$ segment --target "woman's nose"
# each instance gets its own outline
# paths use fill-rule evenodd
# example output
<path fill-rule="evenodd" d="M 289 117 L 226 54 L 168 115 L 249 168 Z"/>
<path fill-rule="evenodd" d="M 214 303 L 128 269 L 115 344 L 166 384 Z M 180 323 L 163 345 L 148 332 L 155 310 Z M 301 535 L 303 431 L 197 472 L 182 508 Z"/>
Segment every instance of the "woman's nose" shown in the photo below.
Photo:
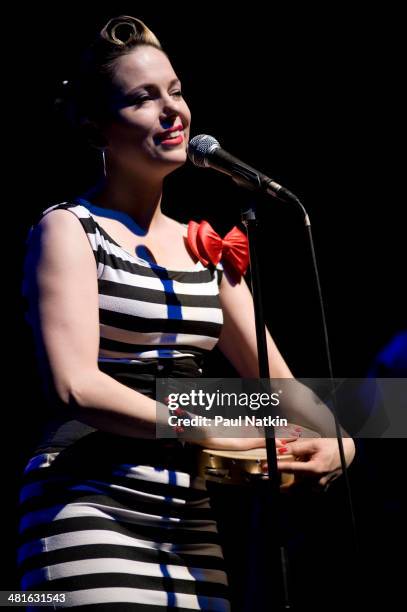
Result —
<path fill-rule="evenodd" d="M 174 118 L 174 116 L 177 116 L 179 112 L 178 108 L 178 104 L 177 100 L 170 96 L 166 96 L 163 101 L 162 112 L 162 114 L 166 117 Z"/>
<path fill-rule="evenodd" d="M 171 127 L 174 122 L 174 121 L 178 116 L 178 112 L 174 111 L 168 112 L 170 111 L 164 112 L 163 111 L 163 115 L 161 117 L 161 123 L 166 126 L 168 125 Z"/>
<path fill-rule="evenodd" d="M 164 129 L 167 129 L 173 127 L 177 122 L 177 119 L 180 119 L 179 113 L 177 112 L 173 112 L 171 113 L 167 113 L 163 116 L 161 118 L 160 122 Z M 179 122 L 178 123 L 182 123 L 181 119 Z"/>

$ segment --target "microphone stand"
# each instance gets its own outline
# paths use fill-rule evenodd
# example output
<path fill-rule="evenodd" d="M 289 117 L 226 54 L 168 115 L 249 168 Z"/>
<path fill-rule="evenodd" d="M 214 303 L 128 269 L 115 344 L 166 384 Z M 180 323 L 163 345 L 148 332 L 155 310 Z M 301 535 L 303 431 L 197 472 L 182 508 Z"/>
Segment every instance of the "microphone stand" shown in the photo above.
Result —
<path fill-rule="evenodd" d="M 281 506 L 280 475 L 277 465 L 275 434 L 274 425 L 265 427 L 266 445 L 269 478 L 259 483 L 266 495 L 266 507 L 270 504 L 276 527 L 270 549 L 274 552 L 275 565 L 281 576 L 282 593 L 279 593 L 279 608 L 283 610 L 292 609 L 289 590 L 288 559 L 287 551 L 284 544 L 283 531 L 283 518 Z M 249 247 L 251 279 L 251 283 L 254 306 L 256 333 L 258 354 L 259 378 L 268 381 L 270 380 L 266 335 L 262 300 L 259 261 L 256 246 L 256 240 L 257 222 L 255 206 L 251 201 L 248 209 L 242 211 L 242 221 L 246 228 Z M 270 390 L 270 382 L 267 386 Z"/>

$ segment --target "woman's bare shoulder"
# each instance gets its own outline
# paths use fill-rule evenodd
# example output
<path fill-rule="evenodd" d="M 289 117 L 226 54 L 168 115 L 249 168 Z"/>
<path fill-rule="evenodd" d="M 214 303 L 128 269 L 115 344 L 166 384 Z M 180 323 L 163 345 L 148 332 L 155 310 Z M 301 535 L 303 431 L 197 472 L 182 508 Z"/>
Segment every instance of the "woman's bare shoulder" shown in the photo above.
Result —
<path fill-rule="evenodd" d="M 84 233 L 78 218 L 67 209 L 52 209 L 44 212 L 36 224 L 32 226 L 30 233 L 29 242 L 38 240 L 42 243 L 62 241 L 62 244 L 71 239 L 76 239 Z"/>
<path fill-rule="evenodd" d="M 36 252 L 42 262 L 59 261 L 69 260 L 70 262 L 74 261 L 78 258 L 88 257 L 89 246 L 87 238 L 85 233 L 78 218 L 68 210 L 64 209 L 55 209 L 45 213 L 38 222 L 32 228 L 27 241 L 28 253 Z"/>
<path fill-rule="evenodd" d="M 35 227 L 48 228 L 54 228 L 62 226 L 66 228 L 67 227 L 76 227 L 80 225 L 78 222 L 79 221 L 76 215 L 72 213 L 69 209 L 59 208 L 53 209 L 48 209 L 42 213 L 42 215 Z"/>

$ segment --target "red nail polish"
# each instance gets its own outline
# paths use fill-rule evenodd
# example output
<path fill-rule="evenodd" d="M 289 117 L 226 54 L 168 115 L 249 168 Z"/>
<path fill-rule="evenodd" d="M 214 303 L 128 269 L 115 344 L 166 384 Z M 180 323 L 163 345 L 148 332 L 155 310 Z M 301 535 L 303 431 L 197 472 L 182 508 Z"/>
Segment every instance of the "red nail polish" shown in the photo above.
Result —
<path fill-rule="evenodd" d="M 279 454 L 283 454 L 287 452 L 288 449 L 286 448 L 278 448 L 278 452 Z"/>

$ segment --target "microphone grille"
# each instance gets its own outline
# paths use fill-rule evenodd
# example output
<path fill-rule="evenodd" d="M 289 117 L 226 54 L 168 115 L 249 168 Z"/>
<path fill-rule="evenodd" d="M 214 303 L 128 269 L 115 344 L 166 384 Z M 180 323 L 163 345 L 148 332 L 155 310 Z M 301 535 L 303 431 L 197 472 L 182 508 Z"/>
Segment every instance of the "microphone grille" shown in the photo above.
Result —
<path fill-rule="evenodd" d="M 188 156 L 191 161 L 195 165 L 199 167 L 207 167 L 207 155 L 216 149 L 220 147 L 219 142 L 213 137 L 205 134 L 201 134 L 196 136 L 190 140 L 188 147 Z"/>

